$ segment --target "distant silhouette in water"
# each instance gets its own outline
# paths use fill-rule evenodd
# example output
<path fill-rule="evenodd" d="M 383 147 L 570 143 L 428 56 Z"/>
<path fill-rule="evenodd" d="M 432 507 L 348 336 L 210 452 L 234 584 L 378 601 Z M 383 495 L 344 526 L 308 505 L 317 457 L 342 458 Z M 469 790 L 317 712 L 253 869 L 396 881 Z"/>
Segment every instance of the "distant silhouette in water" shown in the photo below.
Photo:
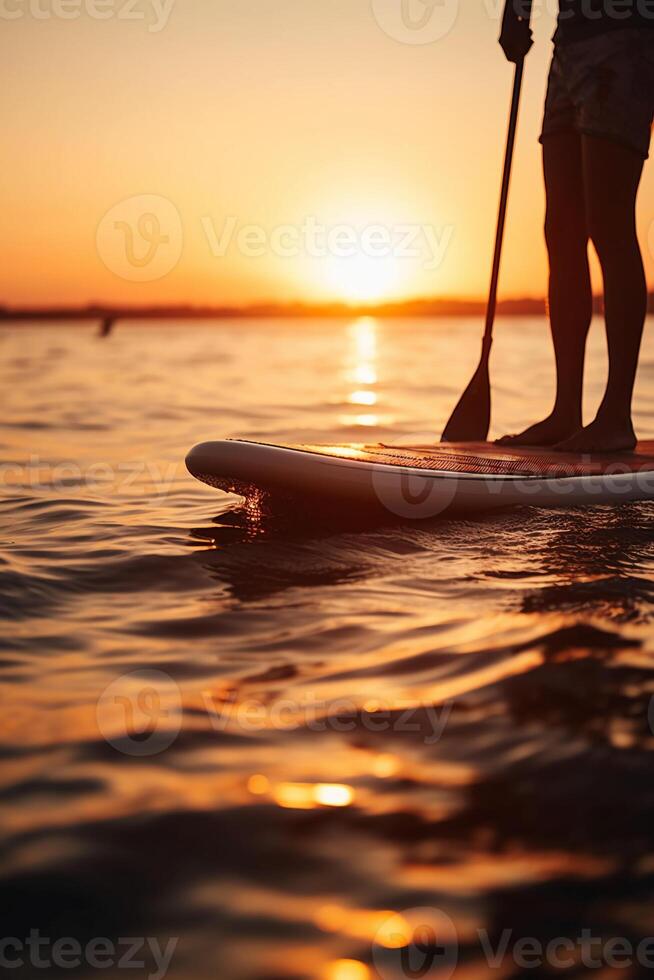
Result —
<path fill-rule="evenodd" d="M 111 333 L 116 322 L 116 317 L 106 316 L 108 317 L 104 317 L 101 323 L 98 335 L 100 338 L 104 338 L 108 337 Z"/>
<path fill-rule="evenodd" d="M 557 374 L 557 392 L 553 410 L 547 418 L 519 434 L 499 440 L 503 445 L 553 445 L 565 451 L 596 452 L 631 450 L 636 444 L 631 415 L 631 404 L 647 304 L 646 280 L 636 229 L 635 208 L 644 162 L 648 155 L 654 111 L 654 20 L 643 15 L 636 0 L 621 4 L 619 16 L 602 0 L 588 4 L 581 0 L 561 0 L 541 138 L 547 203 L 546 238 L 550 267 L 549 308 Z M 585 348 L 593 310 L 588 254 L 589 240 L 597 252 L 603 275 L 609 374 L 605 393 L 594 422 L 583 428 L 582 399 Z M 519 64 L 533 44 L 525 12 L 530 9 L 529 0 L 506 0 L 500 43 L 508 60 Z"/>

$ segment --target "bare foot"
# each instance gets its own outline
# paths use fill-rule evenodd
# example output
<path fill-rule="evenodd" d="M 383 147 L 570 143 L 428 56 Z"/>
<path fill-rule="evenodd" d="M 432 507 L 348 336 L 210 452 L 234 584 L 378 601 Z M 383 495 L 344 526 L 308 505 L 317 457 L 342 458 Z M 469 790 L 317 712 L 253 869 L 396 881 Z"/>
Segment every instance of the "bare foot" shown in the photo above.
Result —
<path fill-rule="evenodd" d="M 579 453 L 607 453 L 630 452 L 636 447 L 637 441 L 631 421 L 620 423 L 614 421 L 608 422 L 597 417 L 591 424 L 579 430 L 575 435 L 558 443 L 554 447 L 557 451 Z"/>
<path fill-rule="evenodd" d="M 566 418 L 559 418 L 551 415 L 544 420 L 531 426 L 521 433 L 516 435 L 508 435 L 501 438 L 496 441 L 498 445 L 507 446 L 551 446 L 569 438 L 578 430 L 578 425 Z"/>

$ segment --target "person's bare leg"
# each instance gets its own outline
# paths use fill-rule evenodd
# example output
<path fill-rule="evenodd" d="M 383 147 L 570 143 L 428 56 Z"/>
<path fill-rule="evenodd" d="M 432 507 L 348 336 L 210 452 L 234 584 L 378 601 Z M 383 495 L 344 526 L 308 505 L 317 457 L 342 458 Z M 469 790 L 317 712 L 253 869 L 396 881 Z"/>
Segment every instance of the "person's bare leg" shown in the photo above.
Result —
<path fill-rule="evenodd" d="M 544 139 L 543 158 L 547 203 L 545 230 L 550 269 L 549 292 L 549 311 L 557 374 L 557 390 L 554 408 L 547 418 L 515 436 L 507 436 L 497 441 L 503 445 L 554 445 L 581 429 L 581 409 L 585 347 L 592 314 L 592 295 L 588 255 L 588 237 L 584 199 L 583 165 L 581 136 L 572 132 L 551 134 Z"/>
<path fill-rule="evenodd" d="M 636 229 L 636 200 L 644 162 L 636 152 L 611 141 L 595 137 L 583 136 L 584 179 L 589 230 L 601 264 L 604 282 L 606 328 L 609 357 L 609 373 L 607 387 L 595 420 L 573 437 L 559 444 L 557 448 L 565 451 L 588 452 L 628 451 L 634 448 L 636 441 L 631 416 L 632 397 L 647 306 L 647 287 Z"/>

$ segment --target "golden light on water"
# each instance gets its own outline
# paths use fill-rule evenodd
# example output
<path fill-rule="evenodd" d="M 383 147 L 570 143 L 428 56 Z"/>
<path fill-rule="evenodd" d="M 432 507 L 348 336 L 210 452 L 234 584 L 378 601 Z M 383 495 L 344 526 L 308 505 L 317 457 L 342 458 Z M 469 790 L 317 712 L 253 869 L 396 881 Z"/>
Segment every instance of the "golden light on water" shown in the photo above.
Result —
<path fill-rule="evenodd" d="M 354 322 L 351 329 L 351 336 L 355 352 L 355 359 L 358 365 L 368 364 L 375 361 L 377 354 L 377 322 L 374 317 L 361 317 Z"/>
<path fill-rule="evenodd" d="M 306 784 L 295 784 L 288 783 L 277 786 L 273 791 L 273 798 L 282 807 L 294 809 L 310 809 L 314 808 L 316 804 L 314 796 L 314 787 Z"/>
<path fill-rule="evenodd" d="M 363 385 L 373 385 L 377 383 L 378 377 L 376 369 L 370 364 L 366 363 L 363 363 L 356 366 L 352 372 L 351 377 L 357 383 Z"/>
<path fill-rule="evenodd" d="M 270 782 L 266 776 L 259 774 L 255 774 L 248 779 L 247 787 L 250 793 L 254 795 L 264 795 L 268 793 L 270 789 Z"/>
<path fill-rule="evenodd" d="M 373 774 L 379 778 L 388 778 L 396 774 L 399 768 L 399 760 L 395 757 L 389 754 L 384 754 L 376 757 L 373 762 L 372 766 Z"/>
<path fill-rule="evenodd" d="M 315 921 L 317 926 L 324 931 L 329 932 L 337 932 L 341 930 L 346 923 L 349 910 L 337 905 L 325 905 L 320 908 L 315 916 Z"/>
<path fill-rule="evenodd" d="M 354 794 L 352 789 L 345 785 L 318 785 L 315 789 L 314 796 L 317 803 L 328 806 L 337 807 L 342 807 L 350 805 L 353 800 Z"/>
<path fill-rule="evenodd" d="M 376 944 L 391 949 L 403 948 L 411 942 L 413 933 L 412 926 L 401 915 L 388 910 L 370 910 L 350 908 L 337 905 L 325 905 L 320 908 L 315 916 L 315 923 L 323 932 L 337 933 Z"/>
<path fill-rule="evenodd" d="M 349 400 L 352 404 L 372 406 L 376 404 L 377 400 L 377 395 L 374 391 L 364 390 L 358 390 L 350 394 Z"/>
<path fill-rule="evenodd" d="M 272 796 L 276 803 L 284 808 L 297 809 L 312 809 L 320 806 L 337 808 L 350 806 L 354 799 L 354 792 L 352 788 L 343 784 L 280 783 L 273 788 Z"/>
<path fill-rule="evenodd" d="M 376 944 L 391 949 L 398 949 L 406 947 L 412 942 L 414 933 L 413 927 L 402 915 L 389 913 L 375 934 L 374 939 Z"/>
<path fill-rule="evenodd" d="M 348 331 L 350 340 L 345 373 L 348 381 L 353 381 L 359 386 L 349 393 L 347 400 L 352 405 L 372 408 L 378 404 L 378 395 L 372 386 L 377 383 L 378 375 L 376 364 L 378 349 L 378 322 L 372 317 L 361 317 L 354 321 Z M 366 412 L 357 415 L 343 416 L 341 420 L 342 424 L 366 428 L 374 427 L 380 424 L 380 416 L 373 412 Z"/>
<path fill-rule="evenodd" d="M 342 959 L 334 962 L 328 965 L 323 975 L 324 980 L 370 980 L 372 975 L 369 967 L 359 961 L 347 959 Z"/>

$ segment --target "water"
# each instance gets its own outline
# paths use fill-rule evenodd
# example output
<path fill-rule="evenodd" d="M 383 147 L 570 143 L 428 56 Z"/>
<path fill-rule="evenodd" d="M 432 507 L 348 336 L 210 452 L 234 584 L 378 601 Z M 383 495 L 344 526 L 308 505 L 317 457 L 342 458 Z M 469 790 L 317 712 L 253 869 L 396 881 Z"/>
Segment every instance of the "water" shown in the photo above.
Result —
<path fill-rule="evenodd" d="M 174 980 L 348 980 L 447 975 L 458 952 L 457 978 L 525 975 L 516 940 L 560 938 L 575 945 L 573 977 L 585 971 L 582 931 L 635 943 L 654 934 L 654 803 L 650 698 L 654 692 L 654 524 L 652 507 L 640 504 L 554 512 L 517 509 L 481 519 L 364 527 L 265 515 L 190 479 L 183 466 L 184 453 L 197 441 L 231 435 L 270 440 L 424 441 L 440 430 L 478 355 L 479 322 L 357 321 L 125 324 L 102 342 L 88 326 L 3 326 L 0 335 L 5 410 L 0 453 L 3 486 L 0 598 L 6 623 L 0 640 L 2 796 L 2 936 L 25 942 L 33 929 L 47 939 L 39 955 L 56 965 L 53 941 L 70 937 L 81 946 L 80 966 L 60 969 L 61 976 L 125 977 L 128 937 L 148 937 L 131 976 L 166 975 Z M 550 408 L 551 368 L 544 321 L 501 320 L 494 360 L 496 434 L 534 420 Z M 654 438 L 654 340 L 647 336 L 637 398 L 639 435 Z M 588 411 L 599 398 L 606 364 L 600 324 L 595 325 L 588 365 Z M 42 976 L 27 946 L 1 950 L 23 964 L 12 976 Z M 490 967 L 484 940 L 496 947 L 510 929 L 501 970 Z M 107 938 L 102 971 L 87 943 Z M 592 950 L 608 976 L 611 954 L 599 942 Z M 618 975 L 638 976 L 644 970 L 642 949 L 631 968 Z"/>

